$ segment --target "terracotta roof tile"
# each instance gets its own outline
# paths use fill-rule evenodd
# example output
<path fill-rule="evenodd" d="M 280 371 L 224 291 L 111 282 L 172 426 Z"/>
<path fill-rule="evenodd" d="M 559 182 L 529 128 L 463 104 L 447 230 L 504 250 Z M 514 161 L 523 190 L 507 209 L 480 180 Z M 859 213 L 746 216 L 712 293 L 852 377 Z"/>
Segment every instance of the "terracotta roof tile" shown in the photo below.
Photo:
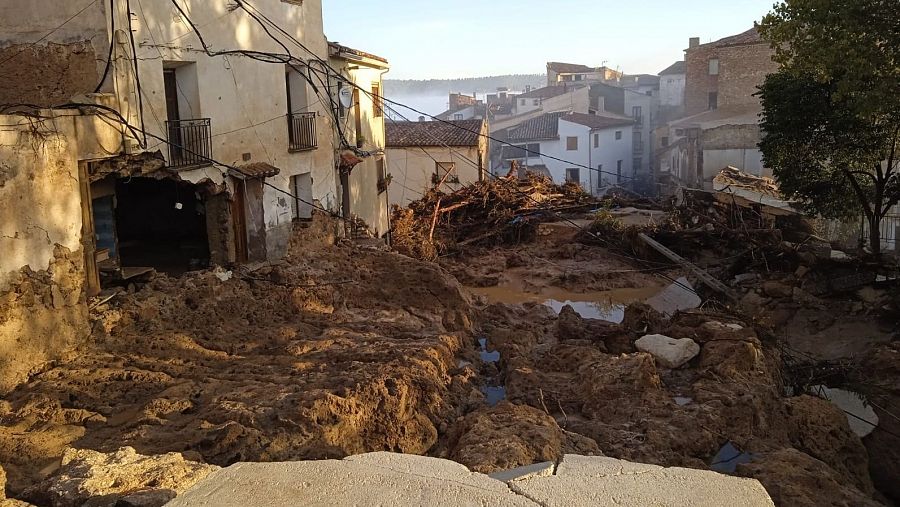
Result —
<path fill-rule="evenodd" d="M 584 65 L 559 62 L 548 62 L 546 67 L 550 70 L 557 73 L 569 73 L 592 72 L 596 69 Z"/>
<path fill-rule="evenodd" d="M 386 146 L 391 147 L 428 146 L 478 146 L 483 124 L 483 120 L 452 120 L 450 121 L 396 122 L 390 121 L 386 123 Z"/>
<path fill-rule="evenodd" d="M 257 179 L 270 177 L 274 177 L 280 173 L 280 169 L 269 164 L 261 162 L 256 162 L 243 165 L 237 166 L 238 171 L 231 171 L 235 177 L 243 179 Z"/>
<path fill-rule="evenodd" d="M 681 60 L 674 63 L 659 73 L 660 76 L 666 75 L 681 74 L 686 74 L 686 66 L 685 61 Z"/>
<path fill-rule="evenodd" d="M 558 137 L 558 118 L 570 113 L 567 111 L 560 112 L 546 113 L 538 117 L 526 121 L 515 127 L 509 128 L 509 141 L 525 141 L 551 139 Z"/>
<path fill-rule="evenodd" d="M 635 124 L 632 118 L 613 116 L 605 116 L 580 113 L 571 113 L 560 118 L 569 122 L 574 123 L 588 127 L 593 130 L 597 130 Z"/>

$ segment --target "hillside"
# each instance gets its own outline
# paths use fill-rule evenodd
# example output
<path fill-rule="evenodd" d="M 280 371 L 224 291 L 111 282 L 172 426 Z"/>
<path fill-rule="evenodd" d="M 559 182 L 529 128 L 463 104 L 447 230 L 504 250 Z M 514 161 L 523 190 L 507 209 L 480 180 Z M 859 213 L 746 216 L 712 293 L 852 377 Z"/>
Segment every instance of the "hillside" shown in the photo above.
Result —
<path fill-rule="evenodd" d="M 395 96 L 446 94 L 450 92 L 477 93 L 481 94 L 494 92 L 499 87 L 507 87 L 512 90 L 522 90 L 528 85 L 535 87 L 545 86 L 546 76 L 542 74 L 524 74 L 471 78 L 415 80 L 385 80 L 384 84 L 386 93 Z"/>

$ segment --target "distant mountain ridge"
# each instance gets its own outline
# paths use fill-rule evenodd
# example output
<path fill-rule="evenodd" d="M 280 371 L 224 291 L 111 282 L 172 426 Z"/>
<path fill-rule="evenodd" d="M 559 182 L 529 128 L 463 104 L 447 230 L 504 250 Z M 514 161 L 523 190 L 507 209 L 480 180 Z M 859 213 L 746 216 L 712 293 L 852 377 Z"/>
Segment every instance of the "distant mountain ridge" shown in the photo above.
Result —
<path fill-rule="evenodd" d="M 447 94 L 451 92 L 471 94 L 475 93 L 482 94 L 495 92 L 498 87 L 507 87 L 511 90 L 523 90 L 528 86 L 535 88 L 546 86 L 546 74 L 522 74 L 470 78 L 444 79 L 412 80 L 392 80 L 388 79 L 384 81 L 385 94 L 395 96 Z"/>

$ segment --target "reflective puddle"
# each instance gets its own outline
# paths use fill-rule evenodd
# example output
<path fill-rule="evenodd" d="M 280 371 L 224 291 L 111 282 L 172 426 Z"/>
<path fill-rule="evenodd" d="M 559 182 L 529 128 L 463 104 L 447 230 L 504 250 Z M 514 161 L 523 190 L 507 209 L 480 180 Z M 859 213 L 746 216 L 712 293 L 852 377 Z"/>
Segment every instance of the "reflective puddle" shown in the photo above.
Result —
<path fill-rule="evenodd" d="M 496 405 L 501 401 L 506 400 L 506 387 L 500 384 L 499 379 L 495 378 L 490 378 L 487 385 L 481 387 L 481 391 L 485 396 L 485 400 L 488 405 L 492 407 Z M 501 356 L 499 351 L 488 352 L 487 338 L 479 338 L 480 352 L 480 358 L 487 363 L 499 363 Z"/>
<path fill-rule="evenodd" d="M 712 460 L 710 466 L 711 470 L 722 473 L 733 474 L 736 470 L 737 466 L 742 463 L 748 463 L 752 461 L 755 456 L 751 453 L 740 451 L 733 443 L 727 442 L 720 450 Z"/>
<path fill-rule="evenodd" d="M 846 390 L 830 388 L 821 385 L 809 387 L 813 394 L 830 401 L 845 413 L 851 430 L 861 438 L 871 434 L 879 423 L 879 419 L 874 410 L 868 403 L 865 397 L 858 393 Z"/>
<path fill-rule="evenodd" d="M 554 287 L 544 288 L 538 293 L 532 293 L 510 287 L 499 286 L 482 288 L 468 288 L 472 293 L 486 297 L 490 302 L 509 304 L 538 303 L 550 307 L 558 314 L 564 306 L 570 305 L 584 318 L 604 320 L 615 323 L 621 323 L 624 318 L 624 311 L 627 306 L 632 303 L 645 300 L 659 293 L 662 288 L 656 287 L 635 289 L 633 288 L 581 293 L 577 293 Z"/>
<path fill-rule="evenodd" d="M 676 312 L 699 307 L 702 301 L 694 291 L 693 287 L 686 278 L 680 278 L 673 283 L 665 287 L 630 288 L 605 291 L 578 293 L 555 287 L 542 288 L 539 292 L 531 292 L 507 286 L 486 287 L 482 288 L 467 287 L 472 293 L 483 296 L 493 303 L 513 304 L 534 303 L 544 304 L 558 313 L 568 304 L 584 318 L 596 319 L 619 323 L 623 322 L 625 309 L 630 304 L 643 301 L 661 313 L 671 315 Z"/>

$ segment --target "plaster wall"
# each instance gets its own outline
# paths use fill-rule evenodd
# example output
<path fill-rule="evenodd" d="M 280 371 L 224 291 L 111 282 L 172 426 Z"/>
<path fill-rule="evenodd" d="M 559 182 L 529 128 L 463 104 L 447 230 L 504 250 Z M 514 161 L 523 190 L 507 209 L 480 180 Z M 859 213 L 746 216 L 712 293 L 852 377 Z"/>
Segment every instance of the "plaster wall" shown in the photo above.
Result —
<path fill-rule="evenodd" d="M 435 162 L 454 162 L 460 183 L 444 183 L 442 191 L 451 192 L 467 184 L 479 181 L 479 171 L 477 167 L 479 147 L 469 147 L 452 147 L 452 150 L 444 147 L 421 147 L 388 148 L 386 154 L 388 170 L 393 179 L 388 191 L 390 204 L 405 207 L 411 202 L 420 199 L 428 189 L 433 187 L 432 177 L 436 172 Z"/>

